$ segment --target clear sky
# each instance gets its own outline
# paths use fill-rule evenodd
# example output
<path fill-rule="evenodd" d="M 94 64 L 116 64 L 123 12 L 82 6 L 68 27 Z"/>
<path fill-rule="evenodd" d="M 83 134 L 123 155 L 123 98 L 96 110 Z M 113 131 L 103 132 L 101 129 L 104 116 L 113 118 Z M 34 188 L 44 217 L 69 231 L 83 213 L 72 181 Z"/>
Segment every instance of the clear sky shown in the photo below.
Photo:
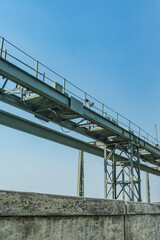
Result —
<path fill-rule="evenodd" d="M 159 107 L 160 97 L 159 91 L 160 85 L 160 0 L 121 0 L 96 0 L 81 1 L 75 0 L 49 0 L 45 1 L 39 0 L 6 0 L 1 2 L 1 8 L 0 35 L 4 37 L 34 57 L 61 74 L 78 86 L 136 123 L 155 136 L 154 124 L 156 123 L 160 134 L 160 111 Z M 76 195 L 78 151 L 1 126 L 0 127 L 1 136 L 0 140 L 1 152 L 0 189 L 43 192 L 57 194 Z M 85 153 L 85 196 L 94 197 L 103 197 L 103 160 Z M 151 176 L 151 201 L 160 201 L 160 178 Z M 32 116 L 27 115 L 0 102 L 0 108 L 28 118 L 34 120 Z M 143 176 L 142 193 L 145 202 L 145 186 Z M 52 124 L 53 129 L 62 130 L 58 127 Z"/>

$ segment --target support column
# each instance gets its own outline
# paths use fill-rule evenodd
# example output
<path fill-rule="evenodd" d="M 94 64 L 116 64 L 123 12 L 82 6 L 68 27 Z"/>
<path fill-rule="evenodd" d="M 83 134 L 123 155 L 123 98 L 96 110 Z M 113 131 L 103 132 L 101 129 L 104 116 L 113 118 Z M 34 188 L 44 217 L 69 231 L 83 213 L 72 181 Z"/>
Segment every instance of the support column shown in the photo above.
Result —
<path fill-rule="evenodd" d="M 113 183 L 112 190 L 112 198 L 115 199 L 116 199 L 117 196 L 116 191 L 116 186 L 117 188 L 116 183 L 116 163 L 114 155 L 115 151 L 116 150 L 113 150 L 112 163 L 112 179 Z"/>
<path fill-rule="evenodd" d="M 149 204 L 150 202 L 150 187 L 149 178 L 149 174 L 150 173 L 146 172 L 146 200 Z"/>
<path fill-rule="evenodd" d="M 106 149 L 106 145 L 104 145 L 104 198 L 107 198 L 107 184 L 108 180 L 107 175 L 107 160 Z"/>
<path fill-rule="evenodd" d="M 126 142 L 118 144 L 110 145 L 110 151 L 106 156 L 106 146 L 104 146 L 104 194 L 105 198 L 109 198 L 112 197 L 112 199 L 117 199 L 120 197 L 122 197 L 124 201 L 127 195 L 128 196 L 128 200 L 131 201 L 141 201 L 141 186 L 140 169 L 140 165 L 139 146 L 134 144 L 131 142 Z M 120 163 L 115 161 L 115 152 L 119 152 L 119 155 L 124 154 L 127 156 L 128 160 L 127 164 L 125 163 Z"/>
<path fill-rule="evenodd" d="M 137 147 L 137 165 L 138 165 L 136 170 L 137 172 L 137 180 L 138 190 L 137 192 L 138 196 L 138 201 L 141 202 L 142 201 L 141 196 L 141 184 L 140 169 L 140 160 L 139 147 Z"/>
<path fill-rule="evenodd" d="M 133 161 L 133 146 L 131 142 L 129 150 L 129 153 L 130 157 L 129 155 L 130 169 L 130 185 L 131 193 L 130 200 L 133 201 L 134 201 L 134 176 Z"/>
<path fill-rule="evenodd" d="M 78 169 L 78 173 L 77 184 L 77 196 L 85 197 L 84 196 L 84 155 L 83 151 L 80 150 L 79 153 Z"/>
<path fill-rule="evenodd" d="M 107 155 L 106 150 L 106 145 L 104 145 L 104 196 L 105 198 L 109 198 L 110 196 L 110 194 L 112 194 L 112 198 L 115 199 L 117 198 L 116 187 L 116 163 L 114 154 L 115 152 L 115 145 L 114 147 Z"/>
<path fill-rule="evenodd" d="M 125 176 L 124 165 L 122 168 L 122 183 L 123 189 L 122 193 L 123 201 L 125 201 Z"/>

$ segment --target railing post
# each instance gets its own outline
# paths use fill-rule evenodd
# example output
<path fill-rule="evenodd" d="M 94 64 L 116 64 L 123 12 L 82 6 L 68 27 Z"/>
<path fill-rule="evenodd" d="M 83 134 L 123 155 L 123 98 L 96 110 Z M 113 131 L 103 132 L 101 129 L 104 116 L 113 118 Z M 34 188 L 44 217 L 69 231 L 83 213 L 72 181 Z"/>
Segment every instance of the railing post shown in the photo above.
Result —
<path fill-rule="evenodd" d="M 118 123 L 118 118 L 119 114 L 117 113 L 116 112 L 117 118 L 117 125 Z"/>
<path fill-rule="evenodd" d="M 102 104 L 102 117 L 104 114 L 104 104 Z"/>
<path fill-rule="evenodd" d="M 1 38 L 1 42 L 0 53 L 0 57 L 2 57 L 3 49 L 4 42 L 4 38 Z"/>
<path fill-rule="evenodd" d="M 87 93 L 85 93 L 84 100 L 84 105 L 86 108 L 86 105 Z"/>
<path fill-rule="evenodd" d="M 5 49 L 4 54 L 4 58 L 6 61 L 7 53 L 7 49 Z"/>
<path fill-rule="evenodd" d="M 139 126 L 139 139 L 140 137 L 140 132 L 141 128 Z"/>
<path fill-rule="evenodd" d="M 129 129 L 130 131 L 131 122 L 129 119 Z"/>
<path fill-rule="evenodd" d="M 147 132 L 147 143 L 148 141 L 149 134 Z"/>
<path fill-rule="evenodd" d="M 45 80 L 45 73 L 43 73 L 43 83 Z"/>
<path fill-rule="evenodd" d="M 62 91 L 64 95 L 65 91 L 66 79 L 63 79 L 63 91 Z"/>
<path fill-rule="evenodd" d="M 35 77 L 38 78 L 38 63 L 40 62 L 36 61 L 36 66 L 35 73 Z"/>

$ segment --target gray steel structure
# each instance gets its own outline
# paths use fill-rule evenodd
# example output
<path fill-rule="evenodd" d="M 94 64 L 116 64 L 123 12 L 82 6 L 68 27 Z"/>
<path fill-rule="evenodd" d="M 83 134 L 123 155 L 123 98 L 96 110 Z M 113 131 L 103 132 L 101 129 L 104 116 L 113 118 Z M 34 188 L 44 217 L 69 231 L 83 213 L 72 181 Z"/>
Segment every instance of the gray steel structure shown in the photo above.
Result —
<path fill-rule="evenodd" d="M 4 102 L 34 115 L 34 116 L 47 122 L 52 122 L 77 133 L 88 137 L 91 142 L 86 142 L 66 135 L 14 115 L 0 110 L 0 124 L 20 130 L 40 137 L 66 145 L 80 150 L 79 155 L 78 184 L 77 182 L 77 195 L 84 196 L 84 162 L 83 151 L 99 156 L 104 158 L 104 192 L 106 199 L 112 194 L 112 199 L 118 199 L 121 195 L 124 200 L 127 195 L 129 200 L 134 201 L 134 200 L 141 201 L 141 181 L 140 170 L 160 176 L 159 165 L 160 167 L 160 151 L 159 146 L 156 140 L 151 141 L 151 136 L 139 127 L 128 120 L 128 125 L 122 123 L 119 119 L 121 115 L 113 111 L 116 115 L 116 118 L 112 117 L 106 113 L 106 106 L 83 91 L 85 98 L 80 98 L 76 95 L 66 88 L 66 83 L 71 83 L 64 78 L 62 85 L 54 81 L 48 84 L 47 80 L 52 80 L 39 70 L 40 63 L 36 60 L 36 69 L 33 68 L 12 55 L 6 50 L 4 50 L 4 38 L 2 38 L 0 52 L 0 72 L 2 85 L 0 89 L 0 101 Z M 147 199 L 150 200 L 149 191 L 149 177 L 147 173 Z M 62 77 L 48 68 L 41 64 L 43 67 L 62 78 Z M 101 104 L 101 110 L 95 106 L 95 102 Z M 138 128 L 138 131 L 132 129 L 131 125 Z M 147 166 L 141 162 L 147 162 L 151 166 Z M 20 68 L 13 60 L 22 65 Z M 34 75 L 29 72 L 29 70 L 34 70 Z M 10 57 L 10 61 L 6 60 L 6 57 Z M 13 45 L 7 41 L 7 43 Z M 27 55 L 22 51 L 23 54 Z"/>

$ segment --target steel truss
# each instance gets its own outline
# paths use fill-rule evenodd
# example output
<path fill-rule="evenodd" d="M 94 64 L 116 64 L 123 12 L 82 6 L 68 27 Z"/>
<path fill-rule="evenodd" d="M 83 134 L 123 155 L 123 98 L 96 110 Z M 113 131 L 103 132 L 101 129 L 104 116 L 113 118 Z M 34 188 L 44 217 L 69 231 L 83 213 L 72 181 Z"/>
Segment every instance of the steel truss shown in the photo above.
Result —
<path fill-rule="evenodd" d="M 102 103 L 102 115 L 91 109 L 94 103 L 89 101 L 86 97 L 86 92 L 84 102 L 68 95 L 65 88 L 65 79 L 61 91 L 49 84 L 43 82 L 38 79 L 38 61 L 36 67 L 36 73 L 35 77 L 8 61 L 0 57 L 0 75 L 3 81 L 0 90 L 0 101 L 4 102 L 32 114 L 36 117 L 47 122 L 52 122 L 72 131 L 76 132 L 95 141 L 90 143 L 71 137 L 35 123 L 0 110 L 0 124 L 44 138 L 80 150 L 79 155 L 78 185 L 77 192 L 77 196 L 84 196 L 84 162 L 83 151 L 104 158 L 104 167 L 105 179 L 104 183 L 105 189 L 105 197 L 109 198 L 111 193 L 113 199 L 117 199 L 122 196 L 125 201 L 126 196 L 128 200 L 135 201 L 133 200 L 141 201 L 141 190 L 140 169 L 146 172 L 146 183 L 147 201 L 150 202 L 150 196 L 149 173 L 160 176 L 160 150 L 158 146 L 148 141 L 148 136 L 142 140 L 140 130 L 138 135 L 131 131 L 129 122 L 129 128 L 123 127 L 118 122 L 118 116 L 116 121 L 104 114 L 104 106 Z M 156 167 L 148 166 L 140 163 L 140 159 L 146 163 L 154 164 Z M 3 47 L 0 48 L 0 55 L 1 57 Z M 101 146 L 105 144 L 104 149 Z"/>
<path fill-rule="evenodd" d="M 106 150 L 108 146 L 104 145 L 104 192 L 105 198 L 109 198 L 112 194 L 112 199 L 118 199 L 121 195 L 123 200 L 125 200 L 127 195 L 129 201 L 141 201 L 141 188 L 140 167 L 139 146 L 132 143 L 133 142 L 129 142 L 127 143 L 117 143 L 111 146 L 109 146 L 111 150 L 109 154 L 107 154 Z M 118 150 L 120 156 L 124 155 L 128 158 L 128 163 L 124 162 L 117 162 L 115 158 L 115 154 Z"/>

